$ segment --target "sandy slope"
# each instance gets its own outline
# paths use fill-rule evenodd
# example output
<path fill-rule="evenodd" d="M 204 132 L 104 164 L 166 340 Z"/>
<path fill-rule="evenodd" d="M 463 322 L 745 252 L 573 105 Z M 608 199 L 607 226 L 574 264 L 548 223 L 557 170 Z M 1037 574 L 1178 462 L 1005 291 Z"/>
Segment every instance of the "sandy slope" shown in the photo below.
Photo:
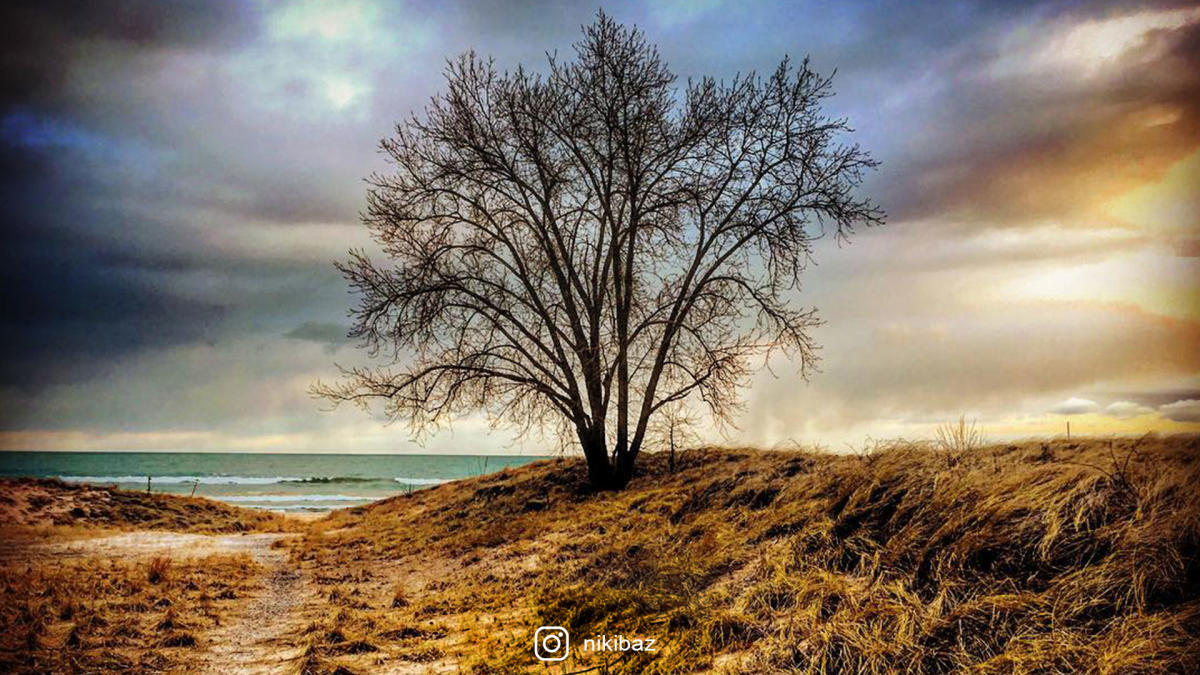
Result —
<path fill-rule="evenodd" d="M 113 582 L 114 586 L 93 591 L 88 582 L 46 600 L 36 591 L 24 601 L 0 594 L 0 601 L 13 604 L 5 610 L 24 611 L 17 603 L 30 602 L 38 608 L 76 597 L 94 607 L 116 607 L 118 613 L 102 614 L 109 628 L 79 646 L 98 659 L 101 670 L 122 663 L 147 672 L 258 673 L 323 672 L 337 668 L 326 657 L 327 649 L 344 650 L 370 664 L 370 672 L 401 673 L 456 672 L 459 659 L 450 654 L 414 661 L 380 658 L 383 654 L 357 653 L 355 643 L 337 639 L 327 620 L 337 612 L 329 593 L 340 586 L 325 576 L 315 580 L 313 570 L 297 558 L 298 540 L 313 517 L 283 517 L 177 497 L 115 491 L 102 487 L 64 484 L 57 481 L 0 481 L 0 554 L 0 592 L 8 579 L 19 584 L 26 575 L 44 570 L 89 570 Z M 136 609 L 168 592 L 152 585 L 127 597 L 122 585 L 144 583 L 147 568 L 161 558 L 179 570 L 208 567 L 230 557 L 246 559 L 251 574 L 229 579 L 215 571 L 202 574 L 211 582 L 226 582 L 236 592 L 224 597 L 214 594 L 169 597 L 181 625 L 174 633 L 185 633 L 195 640 L 187 646 L 164 649 L 157 645 L 172 632 L 156 625 L 166 613 L 159 605 Z M 48 615 L 51 628 L 41 628 L 39 647 L 55 649 L 66 641 L 72 620 Z M 386 576 L 401 575 L 417 590 L 447 572 L 442 565 L 430 565 L 423 569 L 388 570 Z M 38 672 L 62 664 L 44 659 L 25 662 L 25 672 Z M 114 627 L 136 625 L 139 637 L 113 636 Z M 128 661 L 103 661 L 105 650 L 110 650 Z M 75 669 L 97 668 L 95 662 L 78 662 Z M 220 532 L 249 526 L 257 531 Z M 313 655 L 313 644 L 320 645 L 320 654 Z"/>
<path fill-rule="evenodd" d="M 243 598 L 233 616 L 221 625 L 200 635 L 197 642 L 205 647 L 203 653 L 190 656 L 186 671 L 218 673 L 295 673 L 302 650 L 300 637 L 306 624 L 305 616 L 311 616 L 315 597 L 309 580 L 289 559 L 286 548 L 275 547 L 276 543 L 296 535 L 273 533 L 245 533 L 237 535 L 210 535 L 172 532 L 135 531 L 105 536 L 30 544 L 7 544 L 0 546 L 0 559 L 48 562 L 61 558 L 127 561 L 166 555 L 176 560 L 226 554 L 247 554 L 263 567 L 264 582 L 257 593 Z"/>
<path fill-rule="evenodd" d="M 262 523 L 252 534 L 213 530 L 252 523 L 239 510 L 197 511 L 189 503 L 154 499 L 114 492 L 72 501 L 94 517 L 51 528 L 31 527 L 22 542 L 0 540 L 0 671 L 41 672 L 126 671 L 256 673 L 578 672 L 601 666 L 609 672 L 866 672 L 963 672 L 1200 672 L 1198 573 L 1200 438 L 1151 438 L 1009 443 L 953 452 L 898 442 L 861 455 L 702 449 L 682 455 L 676 471 L 652 455 L 628 491 L 596 494 L 586 489 L 580 462 L 544 462 L 336 512 L 317 522 Z M 532 658 L 531 639 L 538 625 L 570 626 L 572 637 L 616 633 L 657 637 L 664 650 L 651 659 L 572 651 L 571 660 L 548 670 Z M 8 505 L 31 518 L 62 509 L 17 495 Z M 173 566 L 163 581 L 146 578 L 161 555 Z M 145 523 L 176 523 L 176 532 L 153 531 Z"/>
<path fill-rule="evenodd" d="M 299 639 L 306 624 L 306 617 L 312 614 L 315 597 L 310 581 L 289 560 L 286 551 L 259 544 L 252 549 L 252 554 L 266 569 L 266 586 L 257 596 L 248 598 L 232 620 L 203 636 L 209 650 L 195 663 L 197 671 L 211 673 L 250 673 L 259 674 L 296 672 L 296 662 L 304 652 Z M 265 541 L 263 535 L 255 535 L 255 542 Z"/>
<path fill-rule="evenodd" d="M 268 556 L 273 558 L 278 552 L 270 549 L 271 545 L 289 535 L 274 533 L 262 533 L 234 535 L 212 535 L 151 531 L 135 531 L 90 538 L 83 538 L 22 545 L 0 545 L 0 556 L 10 558 L 19 556 L 86 557 L 128 559 L 168 554 L 180 557 L 203 557 L 208 555 L 246 553 L 261 561 Z"/>

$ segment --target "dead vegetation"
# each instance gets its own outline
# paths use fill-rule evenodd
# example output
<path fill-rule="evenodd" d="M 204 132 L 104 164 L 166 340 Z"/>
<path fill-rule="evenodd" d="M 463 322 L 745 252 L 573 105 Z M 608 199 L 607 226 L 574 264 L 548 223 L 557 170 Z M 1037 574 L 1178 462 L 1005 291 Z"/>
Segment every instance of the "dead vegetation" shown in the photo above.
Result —
<path fill-rule="evenodd" d="M 0 481 L 0 509 L 6 522 L 0 530 L 0 672 L 155 672 L 190 670 L 211 656 L 215 629 L 244 615 L 246 606 L 265 591 L 262 538 L 277 542 L 278 534 L 261 534 L 300 528 L 302 524 L 277 514 L 243 509 L 204 499 L 142 493 L 52 480 L 21 479 Z"/>
<path fill-rule="evenodd" d="M 965 422 L 945 446 L 887 443 L 861 455 L 702 449 L 683 453 L 673 474 L 662 457 L 651 457 L 628 491 L 616 494 L 589 493 L 582 464 L 561 459 L 448 485 L 333 515 L 317 524 L 296 555 L 318 575 L 335 569 L 346 578 L 329 600 L 341 639 L 317 646 L 324 667 L 372 670 L 369 666 L 429 649 L 475 672 L 522 672 L 534 666 L 531 638 L 535 626 L 550 624 L 569 627 L 575 648 L 567 669 L 600 666 L 613 673 L 720 672 L 1193 672 L 1200 667 L 1197 543 L 1200 538 L 1200 443 L 1193 437 L 1040 442 L 979 446 Z M 585 636 L 619 634 L 658 638 L 661 651 L 643 656 L 589 653 L 579 648 Z M 361 641 L 373 647 L 368 657 L 347 653 Z"/>
<path fill-rule="evenodd" d="M 146 555 L 140 562 L 65 561 L 59 566 L 12 559 L 2 569 L 0 671 L 186 670 L 230 627 L 260 621 L 244 610 L 280 595 L 304 596 L 279 609 L 288 627 L 284 665 L 304 673 L 431 672 L 517 673 L 541 668 L 532 651 L 533 629 L 544 624 L 568 627 L 574 649 L 562 672 L 654 673 L 683 672 L 767 673 L 1000 672 L 1190 673 L 1200 669 L 1200 564 L 1200 439 L 1187 437 L 977 444 L 963 423 L 965 444 L 880 443 L 860 454 L 704 449 L 681 452 L 672 473 L 665 455 L 649 455 L 642 474 L 623 492 L 592 493 L 582 461 L 554 460 L 436 487 L 353 509 L 304 525 L 303 536 L 278 540 L 268 573 L 226 556 L 194 562 Z M 658 653 L 621 655 L 583 650 L 587 636 L 616 635 L 657 639 Z M 225 615 L 243 617 L 218 630 L 213 626 Z"/>
<path fill-rule="evenodd" d="M 203 644 L 203 634 L 234 610 L 236 599 L 257 584 L 258 565 L 249 556 L 215 555 L 196 559 L 173 560 L 165 555 L 131 562 L 93 559 L 50 559 L 15 561 L 0 567 L 0 671 L 14 673 L 81 672 L 164 672 L 191 663 Z"/>
<path fill-rule="evenodd" d="M 10 539 L 24 536 L 69 535 L 68 529 L 76 528 L 92 535 L 96 529 L 127 530 L 134 529 L 175 531 L 201 533 L 227 533 L 257 531 L 281 532 L 293 528 L 294 522 L 276 513 L 239 508 L 208 499 L 122 490 L 109 486 L 70 483 L 55 479 L 0 479 L 0 516 L 3 516 L 5 537 Z"/>

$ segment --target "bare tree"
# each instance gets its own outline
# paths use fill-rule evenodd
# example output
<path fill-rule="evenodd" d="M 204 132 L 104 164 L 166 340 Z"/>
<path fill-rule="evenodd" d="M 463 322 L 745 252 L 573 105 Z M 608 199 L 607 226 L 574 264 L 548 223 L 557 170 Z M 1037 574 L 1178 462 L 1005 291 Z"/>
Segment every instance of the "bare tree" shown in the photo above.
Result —
<path fill-rule="evenodd" d="M 684 447 L 694 445 L 700 441 L 700 437 L 696 430 L 702 420 L 699 416 L 687 406 L 687 402 L 680 400 L 663 407 L 653 416 L 648 432 L 660 448 L 665 448 L 668 454 L 668 469 L 671 474 L 677 471 L 677 452 Z"/>
<path fill-rule="evenodd" d="M 682 87 L 640 31 L 619 25 L 601 12 L 566 62 L 550 55 L 547 72 L 498 72 L 492 61 L 467 53 L 446 67 L 447 90 L 381 144 L 394 170 L 371 177 L 365 221 L 388 261 L 380 265 L 358 250 L 338 266 L 358 295 L 353 332 L 383 365 L 343 370 L 343 381 L 314 389 L 335 401 L 384 401 L 386 413 L 420 431 L 470 412 L 484 411 L 494 421 L 553 430 L 563 442 L 579 442 L 595 488 L 621 488 L 629 479 L 655 413 L 683 399 L 701 401 L 716 420 L 729 420 L 753 360 L 780 350 L 794 359 L 805 376 L 816 356 L 809 330 L 819 322 L 813 309 L 794 308 L 790 301 L 819 236 L 846 237 L 855 225 L 881 223 L 882 213 L 869 201 L 852 194 L 874 161 L 856 145 L 843 143 L 848 125 L 821 112 L 832 80 L 785 60 L 770 76 L 744 75 L 727 82 L 704 78 Z"/>

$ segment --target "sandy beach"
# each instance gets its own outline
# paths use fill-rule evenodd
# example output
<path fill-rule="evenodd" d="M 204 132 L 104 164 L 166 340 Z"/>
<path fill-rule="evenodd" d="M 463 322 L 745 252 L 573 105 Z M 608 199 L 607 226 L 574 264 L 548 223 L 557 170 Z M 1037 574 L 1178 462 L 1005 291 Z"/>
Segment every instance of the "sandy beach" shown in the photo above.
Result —
<path fill-rule="evenodd" d="M 1054 661 L 1067 670 L 1185 672 L 1200 661 L 1193 633 L 1200 610 L 1193 591 L 1200 531 L 1195 514 L 1200 448 L 1195 437 L 1033 442 L 982 447 L 956 456 L 913 444 L 893 444 L 863 455 L 701 449 L 682 454 L 674 472 L 656 455 L 644 480 L 619 493 L 589 493 L 581 461 L 555 460 L 444 485 L 360 507 L 302 519 L 201 500 L 32 480 L 3 482 L 4 534 L 0 555 L 4 670 L 13 672 L 78 671 L 281 673 L 569 672 L 601 666 L 620 673 L 659 672 L 770 672 L 792 662 L 823 672 L 887 672 L 913 659 L 926 672 L 950 665 L 992 672 Z M 531 639 L 540 625 L 564 626 L 577 640 L 569 661 L 548 666 L 534 658 Z M 656 654 L 608 654 L 584 649 L 581 639 L 617 633 L 655 639 Z"/>

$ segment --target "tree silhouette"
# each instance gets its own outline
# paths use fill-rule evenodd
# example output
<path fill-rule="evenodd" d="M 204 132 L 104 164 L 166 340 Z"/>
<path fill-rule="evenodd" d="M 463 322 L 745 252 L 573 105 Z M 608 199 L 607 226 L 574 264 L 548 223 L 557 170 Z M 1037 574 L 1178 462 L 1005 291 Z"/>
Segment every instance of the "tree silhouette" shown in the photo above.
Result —
<path fill-rule="evenodd" d="M 550 57 L 547 73 L 498 72 L 492 62 L 468 53 L 447 65 L 446 90 L 381 144 L 394 170 L 371 177 L 364 220 L 388 261 L 382 265 L 358 249 L 338 266 L 358 296 L 352 333 L 382 365 L 345 369 L 340 383 L 315 385 L 316 392 L 337 402 L 381 400 L 389 417 L 409 422 L 417 432 L 470 412 L 485 411 L 494 422 L 552 429 L 564 443 L 578 442 L 587 459 L 590 481 L 597 488 L 621 488 L 629 480 L 656 413 L 685 399 L 702 403 L 715 420 L 730 421 L 752 362 L 778 350 L 791 356 L 806 377 L 817 349 L 808 331 L 819 322 L 814 310 L 791 305 L 817 237 L 845 237 L 856 225 L 882 222 L 881 211 L 853 192 L 874 160 L 856 145 L 843 143 L 847 123 L 824 115 L 820 104 L 831 95 L 831 80 L 786 60 L 769 76 L 744 75 L 725 83 L 707 77 L 682 86 L 639 30 L 621 26 L 601 12 L 576 46 L 573 61 Z"/>

